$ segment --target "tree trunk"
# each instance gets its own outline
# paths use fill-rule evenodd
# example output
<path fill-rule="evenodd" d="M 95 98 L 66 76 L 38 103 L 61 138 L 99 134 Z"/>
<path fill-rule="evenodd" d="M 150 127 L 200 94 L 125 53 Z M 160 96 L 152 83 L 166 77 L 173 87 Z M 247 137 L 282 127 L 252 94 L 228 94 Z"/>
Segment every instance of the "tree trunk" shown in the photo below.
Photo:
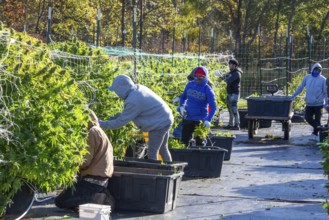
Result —
<path fill-rule="evenodd" d="M 35 34 L 39 34 L 39 28 L 40 20 L 45 9 L 46 4 L 46 0 L 42 0 L 44 1 L 39 2 L 37 14 L 37 20 L 35 28 Z"/>

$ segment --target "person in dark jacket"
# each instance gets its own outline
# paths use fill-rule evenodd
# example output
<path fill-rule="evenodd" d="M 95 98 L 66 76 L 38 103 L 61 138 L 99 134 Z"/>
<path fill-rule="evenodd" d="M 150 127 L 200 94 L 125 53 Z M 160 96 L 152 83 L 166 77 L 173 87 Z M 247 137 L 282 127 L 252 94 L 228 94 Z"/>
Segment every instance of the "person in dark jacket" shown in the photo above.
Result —
<path fill-rule="evenodd" d="M 183 122 L 182 135 L 181 140 L 184 145 L 189 146 L 191 138 L 196 126 L 201 122 L 202 120 L 206 127 L 210 128 L 210 123 L 216 111 L 216 103 L 215 94 L 212 88 L 208 84 L 208 71 L 205 67 L 201 66 L 196 69 L 194 74 L 195 76 L 194 80 L 190 81 L 186 86 L 183 93 L 180 97 L 180 103 L 179 110 L 184 119 Z M 196 138 L 196 145 L 202 145 L 203 140 Z M 208 113 L 208 106 L 210 106 L 210 110 Z"/>
<path fill-rule="evenodd" d="M 99 123 L 102 128 L 109 129 L 118 129 L 132 121 L 140 129 L 145 132 L 149 132 L 148 151 L 148 159 L 157 160 L 159 152 L 164 161 L 169 162 L 172 160 L 168 147 L 169 132 L 172 126 L 174 119 L 172 112 L 170 108 L 161 97 L 145 86 L 134 83 L 130 77 L 126 75 L 120 75 L 114 78 L 112 85 L 108 89 L 115 92 L 120 98 L 124 100 L 124 108 L 122 112 L 116 116 L 116 118 L 106 121 L 99 120 Z"/>
<path fill-rule="evenodd" d="M 220 77 L 225 81 L 227 85 L 226 89 L 227 93 L 226 102 L 229 113 L 229 124 L 223 128 L 225 129 L 236 130 L 240 130 L 240 119 L 238 111 L 238 107 L 237 105 L 240 95 L 240 86 L 242 71 L 238 66 L 238 62 L 236 59 L 232 59 L 228 61 L 230 73 L 229 71 L 227 74 L 223 75 L 219 72 L 215 71 L 215 75 Z"/>
<path fill-rule="evenodd" d="M 88 124 L 89 129 L 87 142 L 88 146 L 88 153 L 85 157 L 84 163 L 80 166 L 79 173 L 79 179 L 73 186 L 66 189 L 59 195 L 55 198 L 55 204 L 58 208 L 69 209 L 77 212 L 79 205 L 90 203 L 109 205 L 114 209 L 114 200 L 107 188 L 108 180 L 113 175 L 113 148 L 107 136 L 99 126 L 97 116 L 92 110 L 90 116 L 91 120 Z"/>

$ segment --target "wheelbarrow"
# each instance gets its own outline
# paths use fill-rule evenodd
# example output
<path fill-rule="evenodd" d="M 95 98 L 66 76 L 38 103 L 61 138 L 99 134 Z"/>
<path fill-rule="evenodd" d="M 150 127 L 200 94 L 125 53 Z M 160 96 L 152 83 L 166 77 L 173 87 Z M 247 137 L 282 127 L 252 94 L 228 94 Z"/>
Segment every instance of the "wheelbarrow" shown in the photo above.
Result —
<path fill-rule="evenodd" d="M 267 119 L 274 120 L 278 121 L 282 123 L 282 130 L 284 133 L 284 140 L 288 140 L 290 138 L 291 130 L 291 119 L 293 115 L 292 104 L 292 100 L 287 96 L 274 96 L 274 94 L 278 89 L 277 85 L 266 85 L 266 90 L 272 94 L 272 96 L 252 97 L 247 98 L 248 113 L 245 117 L 248 121 L 248 137 L 253 138 L 257 134 L 259 126 L 259 120 Z"/>

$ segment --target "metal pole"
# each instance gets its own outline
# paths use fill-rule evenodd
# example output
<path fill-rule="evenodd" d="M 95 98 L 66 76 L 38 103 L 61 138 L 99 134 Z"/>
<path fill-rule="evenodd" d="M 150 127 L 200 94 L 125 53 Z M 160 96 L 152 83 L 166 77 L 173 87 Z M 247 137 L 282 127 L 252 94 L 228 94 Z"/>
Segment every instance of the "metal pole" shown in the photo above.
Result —
<path fill-rule="evenodd" d="M 262 79 L 261 64 L 261 42 L 260 44 L 261 37 L 260 30 L 260 26 L 258 26 L 258 60 L 259 76 L 259 81 L 260 91 L 259 89 L 260 93 L 260 97 L 262 94 Z"/>
<path fill-rule="evenodd" d="M 199 26 L 199 30 L 198 41 L 198 66 L 200 66 L 200 52 L 201 38 L 201 26 Z"/>
<path fill-rule="evenodd" d="M 161 49 L 161 53 L 164 54 L 165 46 L 164 47 L 165 42 L 164 44 L 165 38 L 164 29 L 162 29 L 162 37 L 161 42 L 162 40 L 161 45 L 162 45 Z"/>
<path fill-rule="evenodd" d="M 100 12 L 101 14 L 100 9 L 98 9 L 97 20 L 97 33 L 96 37 L 97 35 L 96 42 L 96 43 L 97 48 L 100 44 L 99 40 L 100 42 Z"/>
<path fill-rule="evenodd" d="M 280 58 L 278 62 L 277 63 L 279 67 L 283 66 L 282 65 L 282 60 L 281 55 L 282 57 L 282 50 L 281 52 L 282 48 L 282 37 L 280 33 L 280 37 L 279 50 L 279 56 Z M 280 83 L 281 73 L 281 69 L 282 68 L 278 68 L 278 86 L 280 89 Z"/>
<path fill-rule="evenodd" d="M 290 36 L 289 41 L 289 59 L 290 57 L 289 62 L 289 68 L 288 79 L 290 83 L 291 79 L 291 73 L 290 75 L 292 68 L 292 57 L 293 47 L 293 43 L 292 39 L 293 40 L 292 36 Z"/>
<path fill-rule="evenodd" d="M 139 46 L 140 51 L 142 48 L 142 41 L 143 25 L 143 0 L 140 0 L 140 33 Z"/>
<path fill-rule="evenodd" d="M 121 26 L 122 36 L 122 47 L 125 47 L 125 37 L 126 33 L 125 24 L 125 20 L 124 16 L 125 10 L 125 0 L 122 0 L 122 9 L 121 16 L 121 20 L 122 28 Z"/>
<path fill-rule="evenodd" d="M 311 36 L 310 35 L 308 43 L 309 47 L 309 72 L 311 75 L 311 64 L 312 50 L 312 43 L 313 37 Z"/>
<path fill-rule="evenodd" d="M 289 64 L 289 46 L 288 48 L 289 41 L 288 30 L 287 28 L 286 35 L 286 54 L 285 52 L 286 56 L 286 96 L 288 96 L 288 80 Z"/>
<path fill-rule="evenodd" d="M 93 24 L 93 45 L 95 45 L 95 31 L 96 33 L 95 28 L 95 24 Z"/>
<path fill-rule="evenodd" d="M 186 30 L 184 30 L 183 43 L 183 53 L 185 53 L 186 47 Z"/>
<path fill-rule="evenodd" d="M 137 39 L 136 38 L 137 32 L 136 27 L 137 29 L 136 25 L 137 21 L 136 16 L 137 18 L 137 9 L 135 5 L 134 4 L 133 13 L 133 40 L 134 56 L 134 68 L 133 73 L 134 71 L 135 80 L 137 79 L 136 74 L 137 59 L 136 58 L 136 43 Z"/>
<path fill-rule="evenodd" d="M 164 43 L 165 39 L 165 32 L 163 28 L 162 31 L 162 46 L 161 50 L 162 54 L 164 54 L 165 48 L 165 41 Z M 163 57 L 161 57 L 161 66 L 163 62 Z M 164 72 L 164 68 L 162 68 L 162 75 Z"/>
<path fill-rule="evenodd" d="M 307 32 L 308 46 L 308 59 L 309 57 L 308 61 L 309 67 L 308 73 L 311 73 L 311 38 L 309 30 L 309 26 L 306 27 L 307 31 L 306 29 Z"/>
<path fill-rule="evenodd" d="M 229 31 L 230 37 L 230 53 L 233 54 L 232 49 L 232 31 L 231 30 Z"/>
<path fill-rule="evenodd" d="M 326 37 L 324 37 L 324 44 L 323 48 L 324 46 L 323 59 L 327 58 L 326 57 Z"/>
<path fill-rule="evenodd" d="M 172 66 L 174 66 L 174 58 L 175 44 L 175 28 L 173 28 L 172 41 Z"/>
<path fill-rule="evenodd" d="M 214 28 L 212 28 L 211 31 L 211 51 L 209 52 L 213 53 L 214 51 Z"/>
<path fill-rule="evenodd" d="M 47 30 L 46 43 L 48 44 L 50 43 L 51 27 L 51 23 L 52 11 L 52 7 L 50 3 L 48 11 L 48 23 Z"/>

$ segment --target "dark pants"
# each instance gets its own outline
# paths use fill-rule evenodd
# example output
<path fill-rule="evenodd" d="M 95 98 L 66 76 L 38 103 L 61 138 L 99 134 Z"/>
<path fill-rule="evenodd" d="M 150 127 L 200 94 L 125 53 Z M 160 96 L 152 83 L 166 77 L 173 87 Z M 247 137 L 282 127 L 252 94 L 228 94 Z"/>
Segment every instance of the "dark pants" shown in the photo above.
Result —
<path fill-rule="evenodd" d="M 90 203 L 110 205 L 112 210 L 114 209 L 114 200 L 110 193 L 108 189 L 102 186 L 88 182 L 80 179 L 77 183 L 73 184 L 73 186 L 69 187 L 65 190 L 58 196 L 57 196 L 55 200 L 55 204 L 58 208 L 69 209 L 76 211 L 78 211 L 78 207 L 83 204 Z"/>
<path fill-rule="evenodd" d="M 321 121 L 322 111 L 323 106 L 306 106 L 305 113 L 305 119 L 313 128 L 313 133 L 317 135 L 318 134 L 318 130 L 317 127 L 321 125 Z"/>
<path fill-rule="evenodd" d="M 183 122 L 182 131 L 182 135 L 181 139 L 182 143 L 186 146 L 189 146 L 190 140 L 192 139 L 192 135 L 196 127 L 196 126 L 200 124 L 200 121 L 198 121 L 184 120 Z M 198 138 L 199 137 L 194 137 L 196 142 L 197 147 L 198 146 L 202 146 L 206 144 L 205 143 L 206 140 Z"/>

